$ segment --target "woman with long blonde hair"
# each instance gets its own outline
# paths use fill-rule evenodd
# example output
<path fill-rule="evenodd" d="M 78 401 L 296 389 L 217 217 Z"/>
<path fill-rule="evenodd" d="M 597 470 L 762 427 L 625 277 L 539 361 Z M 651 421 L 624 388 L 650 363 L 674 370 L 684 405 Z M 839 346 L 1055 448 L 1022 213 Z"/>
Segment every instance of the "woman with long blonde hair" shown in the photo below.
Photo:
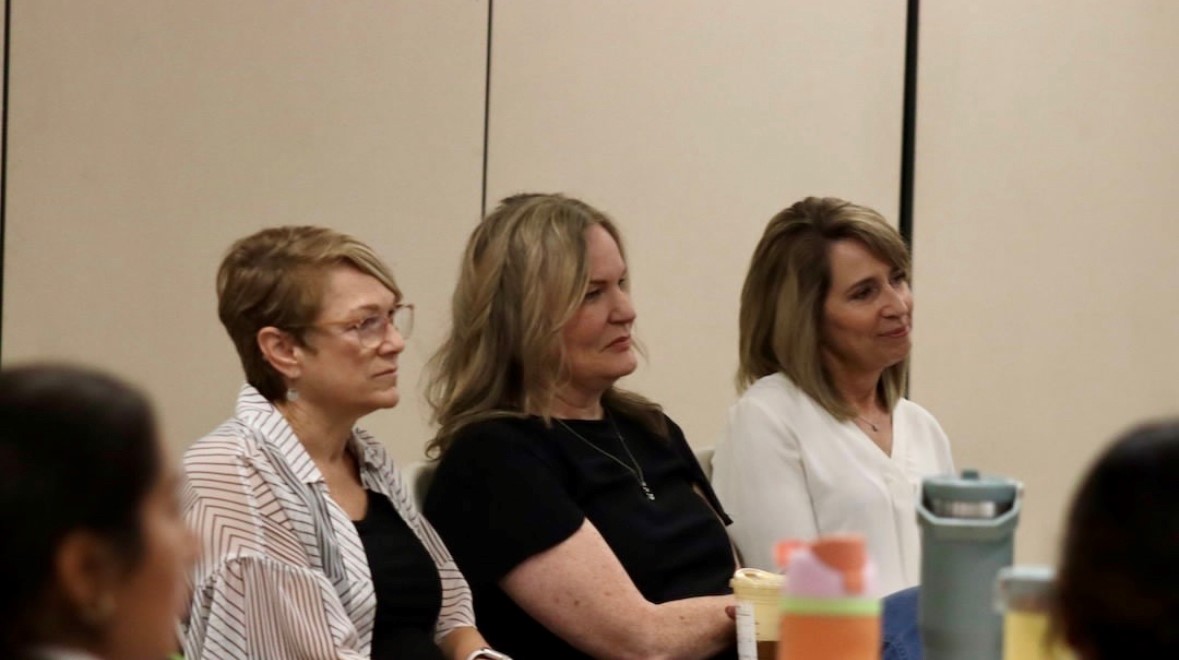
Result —
<path fill-rule="evenodd" d="M 477 227 L 469 240 L 454 297 L 451 333 L 434 358 L 429 396 L 440 431 L 429 447 L 442 457 L 424 508 L 472 585 L 481 629 L 489 641 L 518 658 L 632 657 L 725 657 L 732 654 L 734 626 L 724 609 L 733 602 L 727 585 L 736 563 L 725 529 L 727 520 L 679 428 L 646 398 L 617 388 L 616 382 L 637 368 L 627 266 L 619 230 L 601 211 L 559 194 L 509 197 Z"/>

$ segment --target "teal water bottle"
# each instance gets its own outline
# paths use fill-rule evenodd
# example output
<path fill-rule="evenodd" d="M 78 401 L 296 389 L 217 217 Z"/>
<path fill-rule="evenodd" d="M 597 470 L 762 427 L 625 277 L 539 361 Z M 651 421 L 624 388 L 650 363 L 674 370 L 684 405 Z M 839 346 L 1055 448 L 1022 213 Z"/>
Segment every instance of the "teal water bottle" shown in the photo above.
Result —
<path fill-rule="evenodd" d="M 1002 620 L 993 607 L 993 586 L 999 570 L 1013 563 L 1014 535 L 1020 511 L 1022 486 L 1018 482 L 1002 477 L 980 475 L 976 470 L 965 470 L 960 474 L 927 478 L 923 482 L 917 513 L 922 539 L 921 583 L 919 603 L 919 624 L 925 660 L 1002 660 Z"/>

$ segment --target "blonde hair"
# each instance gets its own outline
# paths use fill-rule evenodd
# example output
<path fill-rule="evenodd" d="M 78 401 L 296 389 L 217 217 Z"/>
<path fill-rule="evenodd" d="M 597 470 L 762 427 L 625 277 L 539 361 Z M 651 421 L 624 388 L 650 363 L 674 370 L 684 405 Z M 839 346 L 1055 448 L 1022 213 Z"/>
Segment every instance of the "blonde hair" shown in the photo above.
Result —
<path fill-rule="evenodd" d="M 586 233 L 591 226 L 601 226 L 616 242 L 625 259 L 621 235 L 608 216 L 581 201 L 558 194 L 521 194 L 504 199 L 476 228 L 469 238 L 452 302 L 452 323 L 447 338 L 429 362 L 430 378 L 426 392 L 439 433 L 426 445 L 429 456 L 443 454 L 461 429 L 473 423 L 497 417 L 541 416 L 548 424 L 556 392 L 568 379 L 561 329 L 579 307 L 589 280 Z M 642 397 L 613 387 L 603 395 L 603 404 L 662 435 L 668 433 L 660 407 Z"/>
<path fill-rule="evenodd" d="M 780 372 L 836 418 L 843 420 L 855 418 L 855 412 L 837 391 L 822 362 L 820 348 L 824 305 L 831 283 L 829 248 L 833 242 L 850 238 L 860 242 L 876 257 L 908 275 L 911 266 L 908 251 L 899 234 L 874 210 L 835 198 L 807 197 L 772 217 L 753 255 L 741 295 L 739 322 L 739 366 L 736 381 L 740 392 L 761 377 Z M 907 359 L 884 370 L 879 385 L 879 395 L 889 411 L 904 394 L 909 363 Z"/>
<path fill-rule="evenodd" d="M 315 321 L 321 309 L 327 271 L 335 266 L 347 265 L 375 278 L 400 299 L 402 295 L 389 269 L 370 247 L 350 236 L 326 228 L 310 226 L 286 226 L 265 229 L 237 241 L 229 248 L 218 270 L 216 283 L 219 316 L 238 352 L 247 381 L 271 402 L 285 400 L 287 389 L 282 376 L 266 360 L 257 344 L 257 334 L 262 328 L 273 327 L 287 331 L 301 344 L 305 346 L 304 330 Z"/>

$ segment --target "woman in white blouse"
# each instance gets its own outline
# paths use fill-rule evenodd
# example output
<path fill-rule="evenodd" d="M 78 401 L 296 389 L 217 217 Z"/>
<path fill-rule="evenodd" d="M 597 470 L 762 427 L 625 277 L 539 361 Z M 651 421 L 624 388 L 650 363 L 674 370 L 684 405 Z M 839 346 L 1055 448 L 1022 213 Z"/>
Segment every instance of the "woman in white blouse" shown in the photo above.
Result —
<path fill-rule="evenodd" d="M 185 515 L 203 543 L 184 633 L 187 658 L 496 658 L 474 626 L 469 587 L 442 542 L 414 506 L 409 492 L 382 446 L 354 424 L 364 415 L 398 404 L 398 361 L 412 324 L 412 307 L 406 304 L 390 272 L 370 248 L 351 237 L 317 226 L 265 229 L 232 245 L 216 277 L 220 317 L 236 347 L 248 381 L 239 394 L 235 414 L 185 453 Z"/>
<path fill-rule="evenodd" d="M 930 413 L 903 397 L 911 343 L 913 299 L 909 284 L 910 260 L 902 238 L 876 211 L 841 200 L 811 197 L 778 213 L 769 223 L 754 254 L 741 296 L 738 384 L 745 391 L 729 411 L 725 435 L 715 450 L 713 484 L 734 522 L 731 531 L 747 565 L 773 570 L 772 549 L 777 540 L 849 532 L 865 534 L 879 573 L 881 593 L 889 593 L 918 583 L 920 545 L 914 510 L 922 477 L 954 471 L 947 437 Z"/>

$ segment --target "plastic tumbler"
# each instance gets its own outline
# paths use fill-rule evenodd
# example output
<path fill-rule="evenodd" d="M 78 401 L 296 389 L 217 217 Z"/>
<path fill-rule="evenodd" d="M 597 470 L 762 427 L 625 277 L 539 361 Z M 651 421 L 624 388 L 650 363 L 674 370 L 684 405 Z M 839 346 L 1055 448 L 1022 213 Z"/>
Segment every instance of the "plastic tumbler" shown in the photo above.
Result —
<path fill-rule="evenodd" d="M 881 603 L 877 596 L 875 569 L 867 554 L 863 537 L 856 535 L 840 535 L 821 538 L 808 546 L 797 547 L 788 555 L 787 578 L 781 604 L 781 623 L 777 660 L 879 660 L 881 644 Z"/>

